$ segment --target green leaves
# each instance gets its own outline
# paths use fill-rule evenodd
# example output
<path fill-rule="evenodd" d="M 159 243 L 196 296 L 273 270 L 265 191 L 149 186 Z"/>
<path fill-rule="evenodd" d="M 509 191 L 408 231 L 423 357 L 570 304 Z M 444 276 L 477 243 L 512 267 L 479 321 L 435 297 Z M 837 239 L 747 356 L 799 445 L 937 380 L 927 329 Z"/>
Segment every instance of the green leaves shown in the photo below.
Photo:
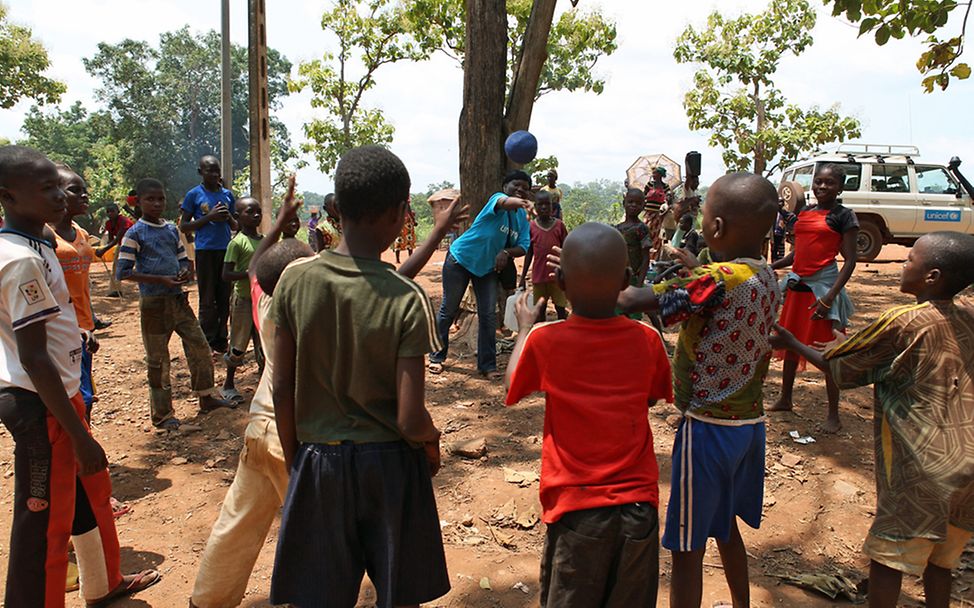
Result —
<path fill-rule="evenodd" d="M 728 169 L 770 173 L 780 165 L 826 143 L 859 136 L 859 123 L 855 119 L 841 116 L 835 108 L 823 112 L 815 108 L 805 110 L 787 103 L 783 95 L 774 85 L 773 78 L 782 57 L 789 53 L 797 56 L 812 43 L 811 31 L 815 24 L 815 13 L 806 0 L 775 0 L 764 13 L 753 15 L 747 14 L 731 19 L 716 12 L 710 15 L 705 29 L 698 30 L 690 25 L 679 37 L 673 54 L 679 63 L 694 63 L 701 66 L 694 76 L 694 87 L 685 94 L 684 103 L 690 129 L 711 131 L 710 144 L 723 149 L 722 157 Z"/>
<path fill-rule="evenodd" d="M 945 91 L 952 78 L 963 80 L 969 78 L 970 70 L 965 63 L 957 63 L 963 51 L 963 42 L 972 6 L 970 2 L 960 3 L 953 0 L 823 0 L 825 4 L 831 4 L 835 16 L 843 14 L 850 22 L 859 24 L 859 37 L 871 31 L 877 44 L 883 46 L 892 38 L 901 39 L 907 35 L 932 34 L 926 39 L 927 49 L 920 56 L 916 65 L 923 78 L 921 83 L 926 92 L 932 92 L 935 86 Z M 946 40 L 940 39 L 935 33 L 947 25 L 951 12 L 962 6 L 964 13 L 960 27 L 959 35 Z"/>
<path fill-rule="evenodd" d="M 303 126 L 308 141 L 301 146 L 304 151 L 313 154 L 320 170 L 329 174 L 333 172 L 341 155 L 351 148 L 368 144 L 384 145 L 392 142 L 394 128 L 385 118 L 381 111 L 363 106 L 363 97 L 375 84 L 375 73 L 381 66 L 402 61 L 420 61 L 428 58 L 437 47 L 444 32 L 423 27 L 419 16 L 437 8 L 435 2 L 417 2 L 412 12 L 396 0 L 338 0 L 332 9 L 322 15 L 322 28 L 334 36 L 339 50 L 337 54 L 325 53 L 322 58 L 300 64 L 297 77 L 288 83 L 289 90 L 296 92 L 309 88 L 312 94 L 311 106 L 324 111 L 324 115 L 316 117 Z"/>
<path fill-rule="evenodd" d="M 66 89 L 65 84 L 42 75 L 51 66 L 47 52 L 40 42 L 34 40 L 30 29 L 7 22 L 7 7 L 0 2 L 0 108 L 4 109 L 12 107 L 23 99 L 32 99 L 40 105 L 57 103 Z"/>

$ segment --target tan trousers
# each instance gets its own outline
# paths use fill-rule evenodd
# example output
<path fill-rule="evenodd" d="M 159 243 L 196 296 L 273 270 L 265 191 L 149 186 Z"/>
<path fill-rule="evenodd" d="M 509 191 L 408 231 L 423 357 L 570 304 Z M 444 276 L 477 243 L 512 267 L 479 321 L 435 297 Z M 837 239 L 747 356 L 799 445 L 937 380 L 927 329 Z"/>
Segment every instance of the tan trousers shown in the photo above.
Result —
<path fill-rule="evenodd" d="M 199 608 L 233 608 L 240 604 L 244 596 L 249 578 L 274 519 L 283 504 L 288 483 L 288 476 L 275 421 L 269 418 L 258 418 L 249 423 L 245 432 L 245 441 L 235 478 L 226 495 L 220 515 L 212 530 L 202 557 L 192 596 L 193 603 Z"/>

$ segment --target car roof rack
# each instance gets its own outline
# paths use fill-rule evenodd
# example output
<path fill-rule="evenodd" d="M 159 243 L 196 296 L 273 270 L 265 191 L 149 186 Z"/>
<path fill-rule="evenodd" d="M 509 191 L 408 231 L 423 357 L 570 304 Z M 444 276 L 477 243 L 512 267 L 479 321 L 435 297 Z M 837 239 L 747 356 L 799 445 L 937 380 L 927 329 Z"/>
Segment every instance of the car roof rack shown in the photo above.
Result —
<path fill-rule="evenodd" d="M 919 149 L 915 146 L 911 145 L 868 144 L 864 143 L 845 143 L 837 146 L 833 153 L 849 155 L 856 157 L 872 157 L 883 158 L 893 156 L 911 157 L 920 155 Z"/>

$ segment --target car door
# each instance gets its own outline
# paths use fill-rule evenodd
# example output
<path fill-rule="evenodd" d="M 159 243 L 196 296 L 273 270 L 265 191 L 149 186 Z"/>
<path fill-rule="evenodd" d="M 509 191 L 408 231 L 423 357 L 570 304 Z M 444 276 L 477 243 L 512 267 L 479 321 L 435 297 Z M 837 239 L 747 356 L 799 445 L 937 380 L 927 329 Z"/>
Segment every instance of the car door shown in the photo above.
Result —
<path fill-rule="evenodd" d="M 942 166 L 918 165 L 915 168 L 916 174 L 917 192 L 920 208 L 916 233 L 919 235 L 938 230 L 948 230 L 964 232 L 971 232 L 974 213 L 964 198 L 958 198 L 960 187 Z"/>
<path fill-rule="evenodd" d="M 912 167 L 904 163 L 872 163 L 869 179 L 869 192 L 862 207 L 863 211 L 871 211 L 883 217 L 889 231 L 894 238 L 907 237 L 915 234 L 918 212 L 918 203 L 915 191 Z"/>

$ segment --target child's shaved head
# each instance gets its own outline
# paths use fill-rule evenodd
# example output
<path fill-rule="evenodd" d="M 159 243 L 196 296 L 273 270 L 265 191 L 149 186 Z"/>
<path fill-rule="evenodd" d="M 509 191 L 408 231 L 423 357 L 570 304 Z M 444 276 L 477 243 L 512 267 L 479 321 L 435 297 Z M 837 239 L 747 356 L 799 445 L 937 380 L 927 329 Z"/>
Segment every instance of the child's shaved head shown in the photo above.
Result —
<path fill-rule="evenodd" d="M 272 296 L 280 276 L 288 264 L 297 259 L 311 256 L 315 254 L 307 244 L 296 239 L 285 239 L 273 245 L 258 259 L 254 271 L 255 277 L 263 292 Z"/>
<path fill-rule="evenodd" d="M 732 257 L 741 257 L 745 255 L 758 254 L 764 239 L 770 231 L 778 210 L 778 193 L 769 180 L 757 175 L 743 172 L 725 175 L 714 182 L 709 191 L 704 209 L 704 236 L 709 246 L 718 253 Z"/>
<path fill-rule="evenodd" d="M 974 235 L 948 231 L 939 231 L 923 235 L 914 246 L 914 252 L 921 252 L 920 264 L 927 270 L 939 269 L 947 294 L 952 297 L 970 285 L 974 284 Z"/>
<path fill-rule="evenodd" d="M 43 154 L 32 148 L 14 145 L 0 146 L 0 187 L 11 187 L 18 178 L 30 176 L 40 167 L 52 165 L 51 161 Z"/>
<path fill-rule="evenodd" d="M 581 309 L 603 306 L 607 303 L 613 307 L 620 291 L 628 284 L 628 255 L 625 241 L 619 231 L 605 224 L 588 222 L 571 231 L 565 241 L 561 256 L 561 270 L 559 280 L 574 308 Z"/>

